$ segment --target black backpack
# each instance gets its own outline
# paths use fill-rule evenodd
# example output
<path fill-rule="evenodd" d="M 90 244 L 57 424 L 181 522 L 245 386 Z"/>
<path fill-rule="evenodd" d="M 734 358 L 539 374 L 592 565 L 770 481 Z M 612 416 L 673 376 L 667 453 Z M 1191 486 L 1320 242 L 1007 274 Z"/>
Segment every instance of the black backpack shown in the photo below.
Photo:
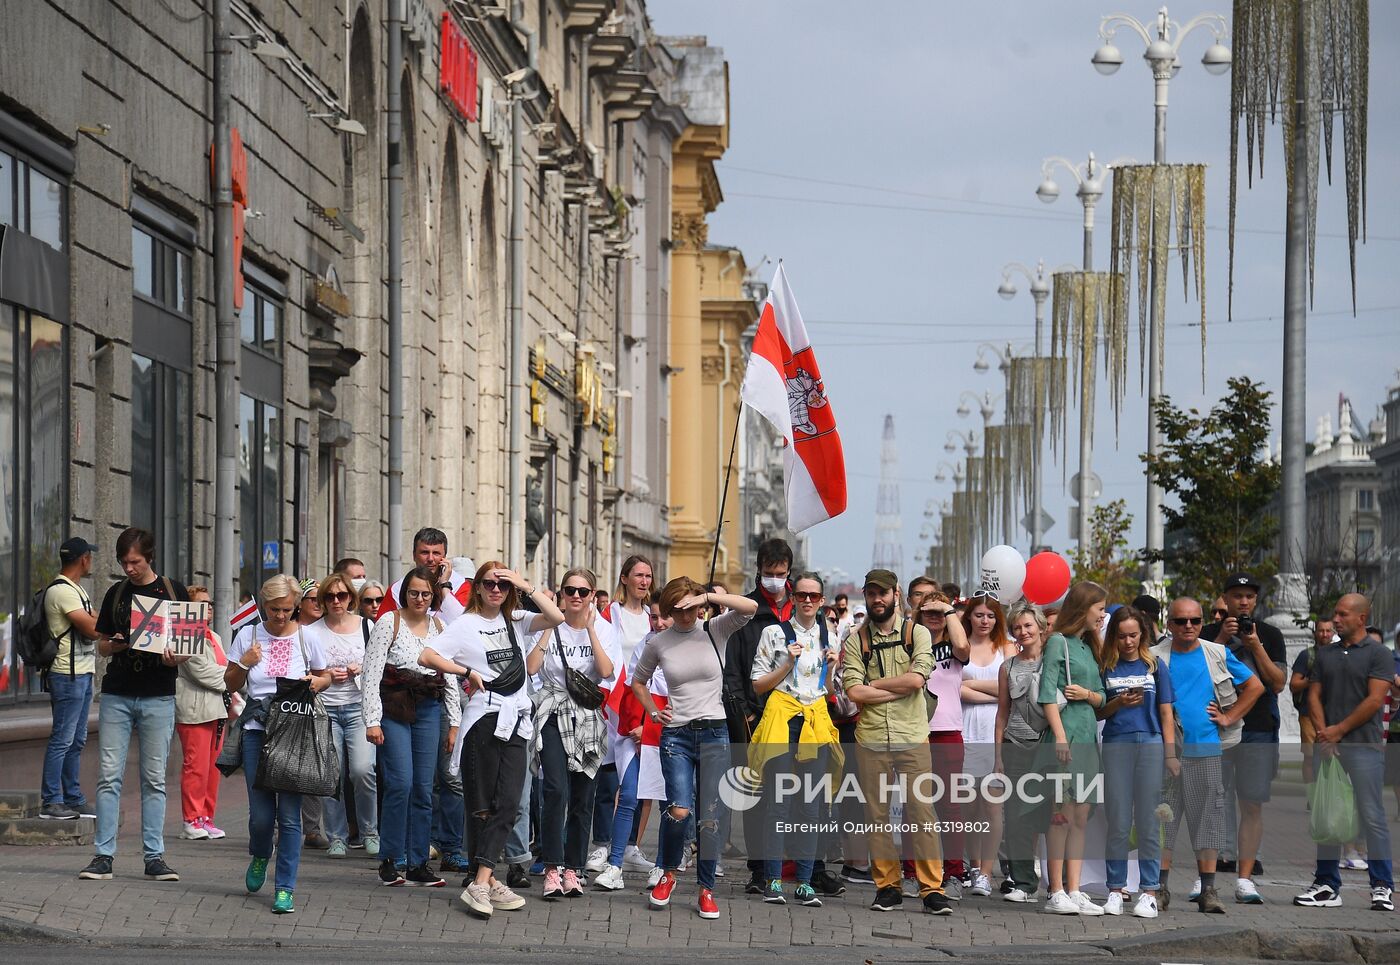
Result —
<path fill-rule="evenodd" d="M 48 590 L 64 581 L 56 580 L 35 593 L 28 606 L 19 617 L 16 647 L 21 660 L 25 666 L 40 672 L 48 672 L 57 657 L 60 640 L 50 633 L 45 607 L 45 601 Z"/>

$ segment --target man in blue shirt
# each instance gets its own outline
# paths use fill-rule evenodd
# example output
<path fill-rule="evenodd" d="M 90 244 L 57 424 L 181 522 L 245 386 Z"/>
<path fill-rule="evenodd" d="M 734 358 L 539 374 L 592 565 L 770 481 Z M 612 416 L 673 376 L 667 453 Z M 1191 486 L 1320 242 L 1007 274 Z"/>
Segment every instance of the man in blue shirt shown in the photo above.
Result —
<path fill-rule="evenodd" d="M 1240 722 L 1264 692 L 1259 679 L 1223 645 L 1200 640 L 1203 617 L 1199 602 L 1185 597 L 1172 601 L 1169 611 L 1170 642 L 1156 646 L 1152 652 L 1167 666 L 1175 699 L 1174 708 L 1182 730 L 1180 778 L 1167 789 L 1167 799 L 1173 811 L 1164 842 L 1159 903 L 1164 910 L 1170 900 L 1167 885 L 1172 849 L 1184 809 L 1200 874 L 1195 897 L 1202 913 L 1225 913 L 1214 884 L 1218 851 L 1225 841 L 1224 789 L 1221 762 L 1222 746 L 1239 742 Z M 1233 693 L 1226 693 L 1225 676 L 1233 687 Z"/>

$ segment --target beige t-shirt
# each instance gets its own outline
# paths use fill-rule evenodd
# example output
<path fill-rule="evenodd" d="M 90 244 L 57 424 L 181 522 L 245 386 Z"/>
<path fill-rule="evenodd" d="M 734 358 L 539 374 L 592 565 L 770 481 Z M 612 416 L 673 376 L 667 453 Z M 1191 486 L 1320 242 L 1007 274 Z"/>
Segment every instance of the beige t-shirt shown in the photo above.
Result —
<path fill-rule="evenodd" d="M 57 584 L 48 589 L 45 595 L 45 613 L 49 631 L 59 642 L 57 656 L 51 668 L 51 674 L 70 674 L 70 664 L 75 646 L 77 653 L 76 666 L 72 667 L 71 672 L 77 674 L 91 674 L 95 672 L 95 642 L 84 637 L 74 629 L 66 614 L 81 610 L 89 614 L 93 613 L 92 601 L 84 589 L 64 576 L 59 575 Z"/>

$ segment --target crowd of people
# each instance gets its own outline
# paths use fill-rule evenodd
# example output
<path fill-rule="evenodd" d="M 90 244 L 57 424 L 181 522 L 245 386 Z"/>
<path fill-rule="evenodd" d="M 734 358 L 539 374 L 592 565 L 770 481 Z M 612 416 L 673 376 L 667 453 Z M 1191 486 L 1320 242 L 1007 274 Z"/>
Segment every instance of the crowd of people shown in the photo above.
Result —
<path fill-rule="evenodd" d="M 180 737 L 182 838 L 218 839 L 219 778 L 243 769 L 248 799 L 246 892 L 259 893 L 273 864 L 273 912 L 291 913 L 304 848 L 342 860 L 358 849 L 375 860 L 381 886 L 444 887 L 446 874 L 463 874 L 461 901 L 476 918 L 523 907 L 530 892 L 549 902 L 641 884 L 651 908 L 668 907 L 693 866 L 699 917 L 721 916 L 715 889 L 726 859 L 747 858 L 746 894 L 815 908 L 855 886 L 873 887 L 872 910 L 894 912 L 908 896 L 937 916 L 974 897 L 1032 904 L 1054 914 L 1159 916 L 1170 905 L 1171 852 L 1184 817 L 1195 859 L 1188 899 L 1203 913 L 1225 913 L 1216 876 L 1233 873 L 1236 904 L 1263 903 L 1256 883 L 1267 801 L 1279 768 L 1280 694 L 1288 690 L 1301 716 L 1305 780 L 1335 757 L 1352 782 L 1361 833 L 1348 849 L 1319 845 L 1313 885 L 1291 899 L 1300 907 L 1340 906 L 1343 868 L 1368 871 L 1371 909 L 1392 911 L 1392 878 L 1384 786 L 1400 787 L 1400 768 L 1386 766 L 1383 708 L 1400 690 L 1400 662 L 1368 625 L 1369 601 L 1346 594 L 1290 669 L 1279 630 L 1254 616 L 1261 586 L 1246 573 L 1229 577 L 1207 620 L 1198 600 L 1174 598 L 1165 611 L 1149 596 L 1121 605 L 1094 582 L 1075 583 L 1056 607 L 1003 606 L 994 594 L 875 569 L 866 574 L 856 607 L 812 573 L 795 573 L 789 544 L 769 539 L 758 548 L 756 586 L 746 595 L 679 575 L 657 588 L 651 560 L 628 557 L 611 592 L 590 569 L 571 567 L 553 587 L 540 586 L 501 561 L 450 560 L 445 534 L 428 526 L 414 535 L 412 569 L 386 587 L 350 558 L 319 580 L 276 575 L 259 587 L 248 618 L 192 653 L 132 649 L 132 600 L 208 601 L 208 591 L 158 574 L 152 533 L 128 528 L 115 543 L 122 573 L 96 608 L 83 586 L 98 548 L 77 537 L 60 546 L 61 573 L 44 595 L 44 614 L 58 654 L 44 674 L 55 722 L 42 772 L 44 818 L 96 817 L 95 853 L 80 878 L 111 879 L 128 749 L 139 754 L 143 872 L 154 881 L 180 880 L 164 857 L 165 779 L 171 736 Z M 341 791 L 323 798 L 264 788 L 257 778 L 273 696 L 286 681 L 303 681 L 329 720 Z M 78 777 L 98 654 L 106 659 L 99 706 L 97 807 L 91 809 Z M 1086 860 L 1102 857 L 1108 898 L 1099 904 L 1083 891 Z M 660 811 L 656 861 L 641 846 L 653 810 Z"/>

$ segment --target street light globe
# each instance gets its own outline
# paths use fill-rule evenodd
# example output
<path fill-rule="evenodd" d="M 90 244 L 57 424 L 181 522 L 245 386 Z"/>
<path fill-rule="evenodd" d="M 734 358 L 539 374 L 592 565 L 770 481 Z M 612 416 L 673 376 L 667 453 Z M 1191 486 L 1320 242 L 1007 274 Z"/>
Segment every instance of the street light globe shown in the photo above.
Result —
<path fill-rule="evenodd" d="M 979 357 L 974 364 L 974 370 L 979 373 L 986 373 L 989 369 L 989 365 L 985 360 Z"/>
<path fill-rule="evenodd" d="M 1048 204 L 1054 202 L 1058 197 L 1060 193 L 1060 189 L 1053 179 L 1047 177 L 1039 186 L 1036 191 L 1037 197 L 1043 202 Z"/>
<path fill-rule="evenodd" d="M 1206 70 L 1213 75 L 1222 75 L 1230 70 L 1232 62 L 1232 55 L 1229 48 L 1217 42 L 1206 49 L 1202 59 L 1202 63 Z"/>
<path fill-rule="evenodd" d="M 1105 44 L 1098 48 L 1090 60 L 1098 72 L 1106 76 L 1115 73 L 1123 63 L 1123 56 L 1117 47 L 1111 44 Z"/>
<path fill-rule="evenodd" d="M 944 451 L 950 454 L 956 452 L 956 445 L 951 441 L 946 442 L 944 447 Z"/>
<path fill-rule="evenodd" d="M 970 408 L 964 403 L 959 406 L 956 411 L 959 417 L 966 418 L 971 412 Z"/>
<path fill-rule="evenodd" d="M 1002 283 L 998 286 L 997 292 L 1004 300 L 1011 300 L 1017 293 L 1017 288 L 1014 283 L 1008 279 L 1004 279 Z"/>
<path fill-rule="evenodd" d="M 936 474 L 934 478 L 935 482 L 942 483 L 947 481 L 947 475 L 941 471 Z"/>

